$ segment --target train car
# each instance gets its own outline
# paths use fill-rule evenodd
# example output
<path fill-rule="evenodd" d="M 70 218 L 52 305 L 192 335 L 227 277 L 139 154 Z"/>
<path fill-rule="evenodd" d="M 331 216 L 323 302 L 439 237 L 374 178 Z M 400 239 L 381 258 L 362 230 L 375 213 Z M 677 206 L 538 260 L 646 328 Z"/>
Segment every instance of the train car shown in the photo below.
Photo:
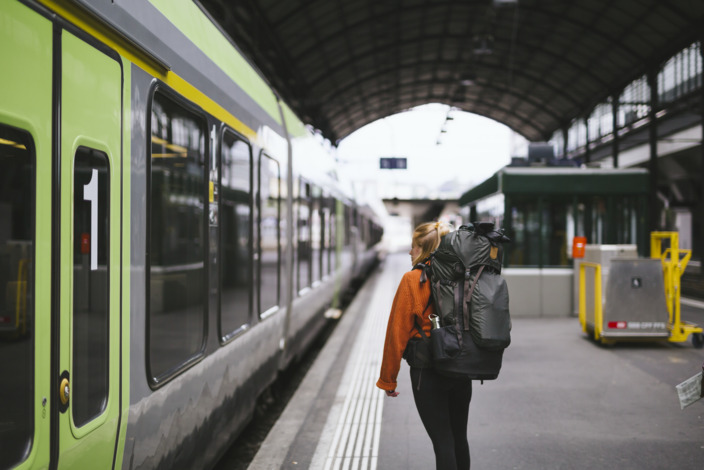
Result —
<path fill-rule="evenodd" d="M 301 356 L 324 324 L 324 312 L 375 262 L 383 228 L 377 214 L 359 201 L 338 176 L 330 146 L 301 122 L 201 8 L 192 0 L 6 0 L 0 8 L 0 338 L 0 468 L 140 469 L 209 468 L 251 419 L 258 396 L 273 384 L 279 373 Z"/>

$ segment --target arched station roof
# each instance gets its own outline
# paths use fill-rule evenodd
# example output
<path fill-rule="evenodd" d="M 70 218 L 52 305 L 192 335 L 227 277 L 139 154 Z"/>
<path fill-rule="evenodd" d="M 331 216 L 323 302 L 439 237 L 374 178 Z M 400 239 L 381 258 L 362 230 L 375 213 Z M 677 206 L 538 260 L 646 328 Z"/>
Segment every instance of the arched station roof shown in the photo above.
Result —
<path fill-rule="evenodd" d="M 295 0 L 199 0 L 203 7 L 266 77 L 284 100 L 306 121 L 322 131 L 334 143 L 368 123 L 421 104 L 440 102 L 502 122 L 531 141 L 546 140 L 576 117 L 581 116 L 634 79 L 655 68 L 679 50 L 700 39 L 704 28 L 704 1 L 698 0 Z"/>

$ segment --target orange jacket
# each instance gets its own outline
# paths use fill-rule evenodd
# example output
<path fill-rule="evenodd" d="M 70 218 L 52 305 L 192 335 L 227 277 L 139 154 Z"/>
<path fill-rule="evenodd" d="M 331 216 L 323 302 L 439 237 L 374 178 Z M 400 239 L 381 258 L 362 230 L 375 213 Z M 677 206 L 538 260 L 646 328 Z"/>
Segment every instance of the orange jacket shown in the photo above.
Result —
<path fill-rule="evenodd" d="M 430 295 L 430 282 L 420 283 L 421 269 L 416 269 L 404 274 L 394 298 L 388 322 L 383 354 L 380 377 L 376 384 L 378 388 L 389 391 L 395 390 L 397 386 L 397 378 L 403 353 L 409 340 L 413 337 L 421 337 L 415 325 L 417 321 L 429 339 L 431 327 L 429 317 L 434 311 L 432 304 L 426 309 Z"/>

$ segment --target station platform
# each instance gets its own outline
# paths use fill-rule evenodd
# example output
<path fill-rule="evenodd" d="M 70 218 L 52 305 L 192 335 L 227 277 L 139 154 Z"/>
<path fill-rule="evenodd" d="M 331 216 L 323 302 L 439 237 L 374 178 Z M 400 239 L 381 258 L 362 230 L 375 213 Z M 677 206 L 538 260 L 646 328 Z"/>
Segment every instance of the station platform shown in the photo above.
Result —
<path fill-rule="evenodd" d="M 704 399 L 681 411 L 675 386 L 701 371 L 704 350 L 694 349 L 691 344 L 651 343 L 626 343 L 608 347 L 597 345 L 582 332 L 577 317 L 567 316 L 563 318 L 514 318 L 511 345 L 505 352 L 502 372 L 496 381 L 475 382 L 470 410 L 468 432 L 473 470 L 639 469 L 701 468 L 704 463 Z M 398 380 L 400 396 L 392 399 L 376 388 L 389 310 L 401 275 L 410 268 L 410 258 L 406 253 L 389 255 L 351 303 L 334 332 L 248 468 L 253 470 L 274 469 L 435 469 L 432 446 L 414 407 L 408 367 L 404 360 Z M 697 322 L 704 320 L 704 309 L 696 305 L 683 308 L 683 318 Z"/>

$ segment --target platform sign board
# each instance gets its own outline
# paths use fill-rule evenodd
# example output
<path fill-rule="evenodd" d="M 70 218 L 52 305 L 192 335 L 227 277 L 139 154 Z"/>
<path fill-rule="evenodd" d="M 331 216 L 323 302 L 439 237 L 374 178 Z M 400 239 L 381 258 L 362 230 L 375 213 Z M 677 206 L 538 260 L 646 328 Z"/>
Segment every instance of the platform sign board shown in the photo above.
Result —
<path fill-rule="evenodd" d="M 403 157 L 380 157 L 380 169 L 407 169 L 407 158 Z"/>
<path fill-rule="evenodd" d="M 676 386 L 680 402 L 681 410 L 695 402 L 704 396 L 704 380 L 703 376 L 704 372 L 704 366 L 703 371 L 688 379 Z"/>

